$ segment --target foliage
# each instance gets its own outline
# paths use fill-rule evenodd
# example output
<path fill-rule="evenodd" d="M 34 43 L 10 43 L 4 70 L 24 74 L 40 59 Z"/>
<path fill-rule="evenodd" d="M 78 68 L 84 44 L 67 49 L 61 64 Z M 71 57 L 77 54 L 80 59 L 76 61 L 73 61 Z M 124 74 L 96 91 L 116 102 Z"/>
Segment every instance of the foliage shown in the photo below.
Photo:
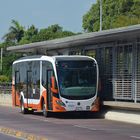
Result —
<path fill-rule="evenodd" d="M 103 30 L 108 29 L 125 26 L 131 25 L 138 24 L 140 23 L 140 1 L 138 0 L 102 0 L 102 7 L 103 15 L 102 13 L 103 21 L 102 20 L 103 27 L 102 25 Z M 94 31 L 98 31 L 99 30 L 100 18 L 100 0 L 97 0 L 97 3 L 93 4 L 89 11 L 83 16 L 83 26 L 84 30 L 90 32 Z"/>
<path fill-rule="evenodd" d="M 52 25 L 47 28 L 41 29 L 40 30 L 38 29 L 33 25 L 32 25 L 26 29 L 21 25 L 20 25 L 18 21 L 14 20 L 12 20 L 11 24 L 12 24 L 9 29 L 9 32 L 3 36 L 4 42 L 0 44 L 0 48 L 4 48 L 3 59 L 3 69 L 0 74 L 6 76 L 4 77 L 8 77 L 9 81 L 11 78 L 12 68 L 12 64 L 14 60 L 19 59 L 17 58 L 22 57 L 22 54 L 18 54 L 7 52 L 6 49 L 7 47 L 12 46 L 26 44 L 35 42 L 44 41 L 52 39 L 64 37 L 74 35 L 75 33 L 68 31 L 63 31 L 63 28 L 57 24 Z"/>
<path fill-rule="evenodd" d="M 14 20 L 13 19 L 11 23 L 12 25 L 11 27 L 10 25 L 9 32 L 3 36 L 3 39 L 5 39 L 5 42 L 12 42 L 16 43 L 19 42 L 24 35 L 24 27 L 19 24 L 18 21 Z"/>
<path fill-rule="evenodd" d="M 12 24 L 9 29 L 9 32 L 3 36 L 4 41 L 2 45 L 1 43 L 1 46 L 5 47 L 17 45 L 26 44 L 36 42 L 47 40 L 55 39 L 56 38 L 60 38 L 68 36 L 74 35 L 75 33 L 68 31 L 63 31 L 63 28 L 57 24 L 52 25 L 47 28 L 41 29 L 40 30 L 38 29 L 33 25 L 30 26 L 27 30 L 21 25 L 20 25 L 18 21 L 14 20 L 12 20 L 11 24 Z"/>
<path fill-rule="evenodd" d="M 4 42 L 0 44 L 0 48 L 4 48 L 5 49 L 9 46 L 15 46 L 16 44 L 15 43 L 10 41 L 8 42 L 4 41 L 6 42 Z"/>
<path fill-rule="evenodd" d="M 8 82 L 9 80 L 9 78 L 8 77 L 4 75 L 0 75 L 0 83 L 3 82 Z"/>
<path fill-rule="evenodd" d="M 50 40 L 52 39 L 65 37 L 68 36 L 74 35 L 75 34 L 69 31 L 63 31 L 63 28 L 57 24 L 53 24 L 55 25 L 52 25 L 47 28 L 42 29 L 38 30 L 33 24 L 31 27 L 29 27 L 27 31 L 25 31 L 23 38 L 20 40 L 18 44 L 25 44 L 35 42 Z"/>
<path fill-rule="evenodd" d="M 22 54 L 19 54 L 15 53 L 17 54 L 13 53 L 15 54 L 11 53 L 5 52 L 3 56 L 3 68 L 1 73 L 3 74 L 1 75 L 4 75 L 8 77 L 10 79 L 11 79 L 12 69 L 12 65 L 13 61 L 14 61 L 22 56 Z"/>

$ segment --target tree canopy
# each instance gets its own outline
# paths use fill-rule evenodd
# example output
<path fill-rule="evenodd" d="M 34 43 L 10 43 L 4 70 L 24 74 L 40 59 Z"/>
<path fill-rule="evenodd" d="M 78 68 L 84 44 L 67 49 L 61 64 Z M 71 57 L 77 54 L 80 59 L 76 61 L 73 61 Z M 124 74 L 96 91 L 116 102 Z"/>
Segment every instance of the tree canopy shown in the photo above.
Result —
<path fill-rule="evenodd" d="M 12 20 L 11 24 L 12 22 L 12 24 L 9 29 L 9 32 L 3 36 L 3 38 L 5 41 L 6 42 L 19 42 L 24 35 L 24 27 L 21 25 L 20 25 L 18 21 L 14 20 Z"/>
<path fill-rule="evenodd" d="M 0 72 L 1 78 L 0 76 L 0 81 L 2 81 L 6 79 L 5 76 L 10 79 L 11 77 L 11 73 L 12 67 L 11 69 L 12 63 L 12 62 L 22 56 L 22 54 L 18 53 L 19 54 L 14 54 L 6 51 L 6 48 L 9 46 L 13 46 L 18 45 L 25 44 L 42 41 L 49 40 L 57 38 L 60 38 L 73 35 L 76 34 L 70 31 L 67 31 L 63 30 L 63 29 L 60 25 L 56 24 L 50 26 L 46 28 L 40 29 L 37 28 L 33 25 L 29 26 L 27 29 L 23 26 L 17 21 L 16 20 L 12 20 L 11 22 L 11 26 L 9 28 L 8 33 L 3 36 L 4 43 L 0 43 L 0 48 L 4 48 L 3 59 L 3 68 Z"/>
<path fill-rule="evenodd" d="M 102 19 L 102 26 L 103 30 L 115 28 L 125 26 L 131 25 L 138 24 L 140 23 L 140 0 L 102 0 L 102 12 L 103 10 Z M 90 9 L 83 17 L 83 25 L 84 30 L 88 32 L 99 31 L 100 21 L 100 0 L 97 0 L 97 3 L 93 4 Z"/>
<path fill-rule="evenodd" d="M 36 42 L 47 40 L 58 38 L 60 38 L 73 35 L 76 34 L 70 31 L 67 31 L 63 30 L 63 28 L 57 24 L 52 25 L 47 28 L 39 29 L 41 30 L 37 29 L 34 25 L 29 26 L 27 29 L 21 25 L 20 24 L 18 21 L 14 20 L 12 20 L 11 23 L 12 24 L 9 28 L 9 32 L 3 36 L 4 42 L 3 41 L 3 46 L 7 46 L 23 44 L 31 43 Z"/>

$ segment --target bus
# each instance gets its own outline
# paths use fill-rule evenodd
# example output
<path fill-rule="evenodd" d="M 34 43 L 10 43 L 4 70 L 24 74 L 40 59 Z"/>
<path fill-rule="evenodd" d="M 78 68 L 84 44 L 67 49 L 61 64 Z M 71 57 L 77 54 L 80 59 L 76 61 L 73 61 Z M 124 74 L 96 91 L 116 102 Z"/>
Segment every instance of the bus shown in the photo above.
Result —
<path fill-rule="evenodd" d="M 98 94 L 98 88 L 99 74 L 98 65 L 95 59 L 87 56 L 45 56 L 38 55 L 34 56 L 27 56 L 19 59 L 13 62 L 12 71 L 12 102 L 13 106 L 19 106 L 23 114 L 35 111 L 42 111 L 44 116 L 47 117 L 49 112 L 54 112 L 83 111 L 81 112 L 88 111 L 99 111 L 99 102 L 97 92 Z"/>

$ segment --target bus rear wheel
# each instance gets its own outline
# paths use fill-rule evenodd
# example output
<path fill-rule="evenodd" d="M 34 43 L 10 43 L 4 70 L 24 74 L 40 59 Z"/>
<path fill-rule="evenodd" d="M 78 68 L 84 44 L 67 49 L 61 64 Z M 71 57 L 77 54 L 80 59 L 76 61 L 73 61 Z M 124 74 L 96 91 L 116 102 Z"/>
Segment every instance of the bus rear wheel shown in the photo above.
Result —
<path fill-rule="evenodd" d="M 48 117 L 48 111 L 46 111 L 46 105 L 44 101 L 43 102 L 43 115 L 44 117 Z"/>

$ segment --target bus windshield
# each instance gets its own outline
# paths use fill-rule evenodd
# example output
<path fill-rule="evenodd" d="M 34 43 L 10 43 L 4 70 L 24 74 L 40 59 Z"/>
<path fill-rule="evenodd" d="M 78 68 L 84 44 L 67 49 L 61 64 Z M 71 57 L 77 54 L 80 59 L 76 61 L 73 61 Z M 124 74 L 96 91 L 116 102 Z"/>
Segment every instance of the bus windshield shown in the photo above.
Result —
<path fill-rule="evenodd" d="M 97 78 L 97 74 L 96 63 L 93 61 L 85 61 L 81 60 L 83 61 L 59 61 L 57 67 L 58 80 L 60 92 L 60 95 L 65 98 L 69 99 L 78 100 L 83 99 L 87 99 L 92 97 L 95 96 L 96 92 Z"/>

